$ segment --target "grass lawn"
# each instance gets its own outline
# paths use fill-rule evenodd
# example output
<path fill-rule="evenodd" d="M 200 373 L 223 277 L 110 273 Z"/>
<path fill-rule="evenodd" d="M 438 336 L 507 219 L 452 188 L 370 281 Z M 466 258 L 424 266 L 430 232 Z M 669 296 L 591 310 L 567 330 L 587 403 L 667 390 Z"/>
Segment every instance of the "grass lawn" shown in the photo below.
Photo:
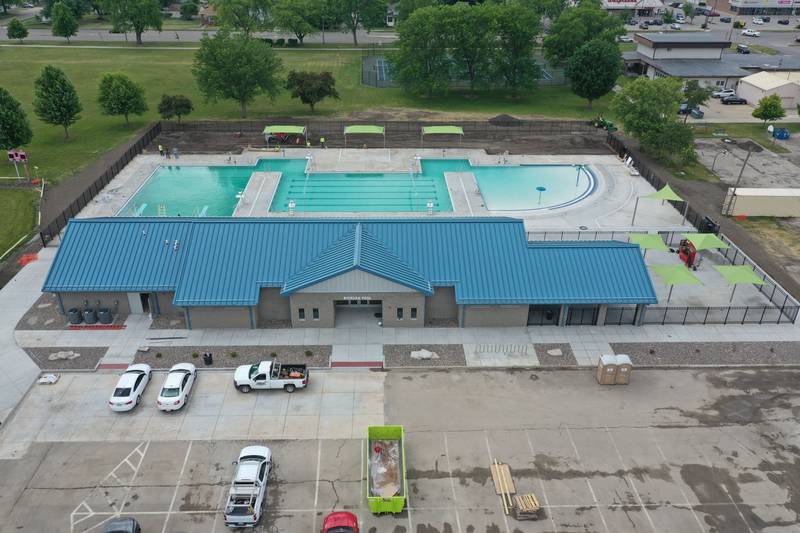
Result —
<path fill-rule="evenodd" d="M 132 136 L 136 129 L 157 118 L 156 106 L 163 93 L 186 94 L 194 102 L 195 110 L 190 119 L 212 118 L 227 119 L 239 118 L 238 105 L 232 101 L 209 103 L 203 101 L 191 73 L 194 51 L 177 48 L 166 50 L 142 49 L 73 49 L 65 48 L 38 49 L 21 46 L 4 49 L 3 85 L 25 106 L 34 129 L 34 140 L 27 148 L 31 162 L 39 167 L 39 176 L 56 183 L 83 167 L 98 156 Z M 286 70 L 331 70 L 334 74 L 342 100 L 324 101 L 315 115 L 330 116 L 384 109 L 402 112 L 420 110 L 452 113 L 456 116 L 475 114 L 490 116 L 501 113 L 567 118 L 588 118 L 607 111 L 611 96 L 594 103 L 594 109 L 588 109 L 584 100 L 575 96 L 565 87 L 541 87 L 512 100 L 501 94 L 488 93 L 471 96 L 455 93 L 439 98 L 422 99 L 411 96 L 399 89 L 377 89 L 360 84 L 361 55 L 359 51 L 316 51 L 278 50 Z M 76 86 L 84 108 L 81 120 L 71 128 L 70 139 L 64 140 L 62 129 L 41 123 L 32 113 L 33 81 L 47 63 L 63 69 Z M 150 110 L 141 117 L 131 117 L 131 128 L 125 128 L 123 117 L 107 117 L 100 114 L 97 102 L 97 84 L 103 72 L 122 71 L 146 88 Z M 309 109 L 283 92 L 273 103 L 263 96 L 250 105 L 248 119 L 262 119 L 272 115 L 310 115 Z"/>
<path fill-rule="evenodd" d="M 736 223 L 742 226 L 759 239 L 769 252 L 776 258 L 796 258 L 800 257 L 800 239 L 797 238 L 797 228 L 786 221 L 777 218 L 769 217 L 753 217 L 742 220 L 737 220 Z"/>
<path fill-rule="evenodd" d="M 698 162 L 694 162 L 686 165 L 681 166 L 667 167 L 674 177 L 685 180 L 698 181 L 707 181 L 714 182 L 719 181 L 718 177 L 702 164 Z"/>
<path fill-rule="evenodd" d="M 4 253 L 22 237 L 26 235 L 36 223 L 38 195 L 34 190 L 22 189 L 0 188 L 0 213 L 2 213 L 2 221 L 0 225 L 0 256 Z"/>

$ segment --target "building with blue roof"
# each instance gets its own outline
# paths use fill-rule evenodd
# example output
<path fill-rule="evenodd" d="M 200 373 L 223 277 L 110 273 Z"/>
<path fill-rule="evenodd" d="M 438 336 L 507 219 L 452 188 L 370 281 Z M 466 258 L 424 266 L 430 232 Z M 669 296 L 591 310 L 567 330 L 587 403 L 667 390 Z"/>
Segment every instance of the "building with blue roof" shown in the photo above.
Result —
<path fill-rule="evenodd" d="M 109 308 L 116 312 L 183 316 L 189 328 L 216 327 L 251 328 L 280 325 L 299 327 L 335 327 L 337 314 L 359 308 L 387 327 L 416 327 L 426 325 L 495 326 L 523 326 L 529 324 L 568 324 L 580 313 L 582 323 L 601 323 L 607 305 L 631 306 L 640 317 L 644 306 L 658 302 L 638 245 L 612 241 L 528 242 L 522 220 L 507 218 L 313 219 L 307 218 L 126 218 L 71 219 L 42 290 L 57 294 L 61 309 Z"/>

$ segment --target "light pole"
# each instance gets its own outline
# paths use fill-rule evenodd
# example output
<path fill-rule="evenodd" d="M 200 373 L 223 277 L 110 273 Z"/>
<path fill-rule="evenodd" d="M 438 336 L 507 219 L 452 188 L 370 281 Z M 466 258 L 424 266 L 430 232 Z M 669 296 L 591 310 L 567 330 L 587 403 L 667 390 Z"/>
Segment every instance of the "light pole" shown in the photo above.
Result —
<path fill-rule="evenodd" d="M 744 170 L 752 153 L 753 149 L 753 145 L 749 143 L 748 148 L 748 152 L 742 166 L 736 182 L 734 186 L 734 189 L 738 188 L 740 182 L 742 178 Z"/>
<path fill-rule="evenodd" d="M 717 158 L 721 155 L 725 155 L 729 152 L 725 149 L 720 152 L 717 153 L 714 158 L 712 164 L 711 171 L 713 174 Z"/>

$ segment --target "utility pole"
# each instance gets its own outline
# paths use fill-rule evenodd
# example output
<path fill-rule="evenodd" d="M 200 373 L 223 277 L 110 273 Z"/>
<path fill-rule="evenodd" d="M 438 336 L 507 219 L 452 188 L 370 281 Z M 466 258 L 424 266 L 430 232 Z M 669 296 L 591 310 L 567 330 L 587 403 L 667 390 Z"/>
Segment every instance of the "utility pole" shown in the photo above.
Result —
<path fill-rule="evenodd" d="M 745 159 L 739 174 L 736 182 L 734 186 L 734 189 L 738 188 L 740 182 L 742 178 L 744 170 L 747 164 L 752 152 L 753 146 L 754 145 L 750 144 L 748 146 L 748 152 Z"/>

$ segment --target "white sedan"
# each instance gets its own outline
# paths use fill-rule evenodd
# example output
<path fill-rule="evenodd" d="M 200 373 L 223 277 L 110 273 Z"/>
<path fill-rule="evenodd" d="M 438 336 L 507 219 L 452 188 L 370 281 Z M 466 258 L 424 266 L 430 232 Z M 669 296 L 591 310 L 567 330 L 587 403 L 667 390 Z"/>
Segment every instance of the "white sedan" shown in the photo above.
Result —
<path fill-rule="evenodd" d="M 168 373 L 163 383 L 161 390 L 157 399 L 157 406 L 159 410 L 166 411 L 173 411 L 182 408 L 188 401 L 190 391 L 196 379 L 196 366 L 190 363 L 180 363 L 173 366 Z"/>
<path fill-rule="evenodd" d="M 120 377 L 114 390 L 108 402 L 111 410 L 117 412 L 123 412 L 132 410 L 139 404 L 145 390 L 151 379 L 152 374 L 151 367 L 146 364 L 131 364 Z"/>
<path fill-rule="evenodd" d="M 742 31 L 741 34 L 745 36 L 755 37 L 759 37 L 760 36 L 760 32 L 752 29 L 747 28 Z"/>

